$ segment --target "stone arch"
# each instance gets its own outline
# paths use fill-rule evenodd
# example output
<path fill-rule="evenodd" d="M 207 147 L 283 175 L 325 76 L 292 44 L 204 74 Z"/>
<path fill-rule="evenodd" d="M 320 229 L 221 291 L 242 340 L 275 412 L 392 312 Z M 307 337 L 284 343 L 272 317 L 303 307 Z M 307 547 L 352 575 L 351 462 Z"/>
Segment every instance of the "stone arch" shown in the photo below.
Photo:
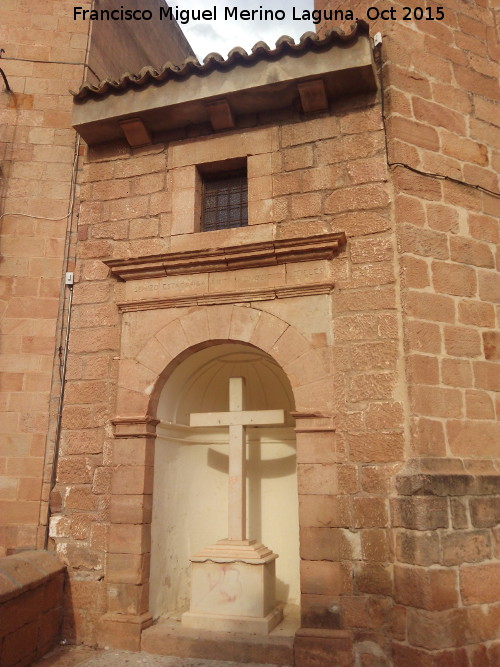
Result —
<path fill-rule="evenodd" d="M 229 377 L 245 377 L 245 410 L 285 409 L 286 418 L 284 424 L 251 429 L 247 432 L 246 471 L 247 509 L 246 524 L 249 538 L 262 542 L 280 556 L 275 563 L 277 600 L 287 605 L 287 612 L 296 615 L 300 597 L 299 574 L 298 492 L 296 462 L 296 437 L 293 417 L 295 407 L 290 385 L 283 370 L 266 354 L 253 346 L 236 343 L 220 343 L 194 351 L 178 365 L 165 382 L 158 405 L 156 416 L 158 420 L 154 459 L 153 506 L 151 533 L 150 612 L 155 619 L 164 614 L 176 616 L 190 606 L 191 556 L 227 535 L 229 455 L 227 428 L 189 429 L 189 415 L 194 412 L 211 412 L 229 409 Z"/>
<path fill-rule="evenodd" d="M 157 421 L 154 417 L 160 395 L 166 381 L 175 368 L 192 353 L 214 344 L 230 342 L 252 346 L 268 354 L 283 370 L 291 385 L 296 409 L 296 432 L 301 435 L 302 446 L 314 453 L 317 427 L 326 435 L 334 429 L 330 423 L 333 410 L 333 393 L 332 370 L 327 337 L 319 332 L 311 341 L 286 320 L 252 306 L 230 305 L 214 305 L 206 307 L 199 306 L 183 314 L 156 331 L 134 357 L 120 359 L 112 461 L 110 519 L 106 580 L 107 584 L 108 613 L 101 619 L 100 644 L 109 643 L 110 638 L 122 636 L 125 627 L 127 634 L 127 650 L 139 650 L 141 631 L 152 623 L 149 611 L 149 567 L 151 543 L 151 523 L 154 445 Z"/>
<path fill-rule="evenodd" d="M 144 417 L 155 414 L 158 399 L 167 377 L 185 357 L 198 349 L 219 342 L 236 342 L 251 345 L 269 354 L 281 367 L 289 379 L 298 412 L 317 409 L 319 401 L 323 410 L 330 411 L 332 398 L 331 375 L 331 359 L 325 343 L 315 346 L 292 325 L 274 315 L 251 306 L 217 305 L 206 307 L 199 307 L 167 324 L 153 335 L 134 358 L 120 360 L 116 413 L 118 418 Z"/>

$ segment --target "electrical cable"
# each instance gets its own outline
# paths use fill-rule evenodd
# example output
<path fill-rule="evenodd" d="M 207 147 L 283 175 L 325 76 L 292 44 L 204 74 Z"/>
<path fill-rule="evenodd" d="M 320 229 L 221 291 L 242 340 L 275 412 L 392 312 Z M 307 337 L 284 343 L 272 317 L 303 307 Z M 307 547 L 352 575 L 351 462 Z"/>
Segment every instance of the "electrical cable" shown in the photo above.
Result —
<path fill-rule="evenodd" d="M 100 78 L 90 65 L 80 62 L 67 61 L 47 60 L 38 60 L 22 58 L 14 57 L 5 57 L 5 56 L 1 59 L 15 61 L 36 63 L 45 64 L 52 64 L 71 65 L 82 66 L 87 68 L 97 79 L 98 81 L 102 80 Z"/>
<path fill-rule="evenodd" d="M 500 197 L 500 192 L 494 191 L 479 185 L 470 183 L 444 174 L 424 171 L 402 162 L 391 162 L 389 159 L 388 140 L 387 121 L 385 110 L 385 94 L 383 72 L 383 66 L 381 54 L 381 41 L 375 48 L 374 52 L 379 54 L 381 58 L 375 58 L 378 67 L 381 90 L 381 104 L 382 120 L 384 129 L 384 133 L 386 156 L 386 161 L 389 168 L 402 167 L 420 175 L 441 180 L 445 180 L 469 187 L 478 190 L 495 197 Z"/>
<path fill-rule="evenodd" d="M 61 322 L 59 353 L 59 378 L 60 384 L 54 441 L 51 465 L 51 469 L 47 502 L 46 520 L 43 549 L 47 550 L 50 533 L 50 520 L 51 516 L 50 495 L 57 482 L 57 468 L 59 457 L 60 443 L 62 427 L 62 417 L 66 379 L 66 375 L 73 297 L 73 284 L 68 284 L 70 292 L 67 309 L 66 325 L 63 344 L 63 333 L 64 329 Z M 70 202 L 68 214 L 59 219 L 67 219 L 65 248 L 64 255 L 64 269 L 67 273 L 70 255 L 72 224 L 74 217 L 76 194 L 78 163 L 81 139 L 77 134 L 75 146 L 73 166 L 71 179 Z M 90 44 L 90 30 L 87 36 L 87 43 L 85 57 L 85 61 L 88 60 Z M 45 460 L 46 465 L 48 456 L 49 433 L 47 433 Z M 61 298 L 62 304 L 61 321 L 64 313 L 65 289 Z M 85 77 L 84 72 L 82 78 L 82 84 Z"/>
<path fill-rule="evenodd" d="M 67 363 L 72 308 L 73 294 L 73 285 L 69 286 L 70 293 L 67 312 L 65 342 L 64 347 L 60 346 L 59 353 L 62 357 L 62 362 L 60 365 L 60 376 L 61 386 L 59 395 L 58 406 L 56 421 L 56 429 L 54 441 L 54 446 L 53 463 L 51 469 L 51 474 L 49 484 L 49 493 L 47 513 L 47 519 L 45 527 L 44 544 L 43 548 L 46 550 L 48 545 L 50 526 L 50 495 L 56 483 L 56 474 L 61 432 L 65 384 L 65 379 Z"/>

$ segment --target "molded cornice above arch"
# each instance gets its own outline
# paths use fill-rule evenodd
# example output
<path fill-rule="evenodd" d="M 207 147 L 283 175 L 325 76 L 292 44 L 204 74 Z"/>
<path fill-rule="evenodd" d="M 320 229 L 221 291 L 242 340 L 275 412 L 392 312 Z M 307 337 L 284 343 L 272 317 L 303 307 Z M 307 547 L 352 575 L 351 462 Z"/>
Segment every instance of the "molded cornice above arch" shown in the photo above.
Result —
<path fill-rule="evenodd" d="M 312 261 L 322 259 L 332 259 L 346 242 L 345 232 L 332 232 L 307 237 L 276 239 L 272 241 L 263 241 L 219 248 L 209 248 L 166 253 L 161 255 L 143 257 L 105 260 L 105 263 L 114 275 L 125 281 L 132 280 L 191 274 L 210 273 L 235 269 L 258 268 L 294 262 Z"/>

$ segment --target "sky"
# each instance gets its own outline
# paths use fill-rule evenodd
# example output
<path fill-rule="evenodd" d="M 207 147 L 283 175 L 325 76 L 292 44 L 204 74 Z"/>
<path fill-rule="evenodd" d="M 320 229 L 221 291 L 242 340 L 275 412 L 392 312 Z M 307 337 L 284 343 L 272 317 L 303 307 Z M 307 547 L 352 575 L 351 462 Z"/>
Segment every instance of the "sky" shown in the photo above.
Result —
<path fill-rule="evenodd" d="M 179 0 L 175 3 L 171 0 L 168 3 L 172 9 L 205 10 L 217 6 L 217 21 L 191 21 L 186 24 L 179 24 L 200 61 L 210 52 L 219 52 L 225 59 L 230 50 L 236 46 L 241 46 L 249 52 L 256 42 L 264 41 L 273 49 L 277 39 L 284 34 L 291 36 L 297 41 L 304 32 L 314 31 L 314 26 L 311 21 L 293 20 L 292 15 L 293 6 L 297 16 L 301 16 L 304 9 L 311 11 L 314 7 L 314 0 L 294 0 L 293 4 L 284 0 L 263 0 L 259 2 L 255 0 L 212 0 L 208 2 L 201 0 Z M 286 18 L 282 20 L 266 21 L 224 20 L 224 7 L 235 7 L 248 10 L 261 8 L 275 11 L 280 10 L 285 11 Z"/>

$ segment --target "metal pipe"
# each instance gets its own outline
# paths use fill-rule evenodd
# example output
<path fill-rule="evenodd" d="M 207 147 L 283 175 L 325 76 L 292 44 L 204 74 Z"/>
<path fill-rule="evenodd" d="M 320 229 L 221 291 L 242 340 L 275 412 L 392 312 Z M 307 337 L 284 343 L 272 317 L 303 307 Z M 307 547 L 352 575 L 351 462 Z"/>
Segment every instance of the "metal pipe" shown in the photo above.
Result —
<path fill-rule="evenodd" d="M 49 488 L 49 492 L 44 544 L 44 549 L 47 549 L 49 536 L 50 524 L 50 495 L 55 485 L 56 479 L 56 474 L 60 445 L 62 417 L 66 376 L 66 370 L 69 344 L 70 326 L 72 309 L 73 293 L 73 285 L 68 285 L 70 293 L 68 304 L 68 309 L 66 323 L 66 330 L 62 362 L 60 367 L 61 385 L 59 395 L 54 446 L 54 450 Z"/>
<path fill-rule="evenodd" d="M 6 76 L 2 68 L 0 68 L 0 74 L 2 75 L 5 85 L 7 92 L 12 92 Z"/>
<path fill-rule="evenodd" d="M 56 483 L 56 475 L 60 444 L 62 415 L 66 377 L 66 369 L 68 352 L 73 295 L 73 284 L 68 284 L 70 292 L 66 325 L 66 330 L 62 364 L 60 364 L 60 388 L 58 406 L 54 447 L 47 505 L 46 521 L 44 543 L 44 549 L 47 550 L 49 537 L 51 512 L 50 507 L 50 495 Z M 71 243 L 71 233 L 76 193 L 77 171 L 79 156 L 80 138 L 77 134 L 71 182 L 70 203 L 67 217 L 68 219 L 66 234 L 66 244 L 64 254 L 65 266 L 66 272 L 68 267 L 69 255 Z M 85 61 L 88 60 L 90 44 L 90 30 L 87 36 L 87 44 L 86 48 Z M 82 85 L 85 79 L 85 70 L 83 70 L 82 79 Z M 96 0 L 92 0 L 91 7 L 92 9 Z"/>

